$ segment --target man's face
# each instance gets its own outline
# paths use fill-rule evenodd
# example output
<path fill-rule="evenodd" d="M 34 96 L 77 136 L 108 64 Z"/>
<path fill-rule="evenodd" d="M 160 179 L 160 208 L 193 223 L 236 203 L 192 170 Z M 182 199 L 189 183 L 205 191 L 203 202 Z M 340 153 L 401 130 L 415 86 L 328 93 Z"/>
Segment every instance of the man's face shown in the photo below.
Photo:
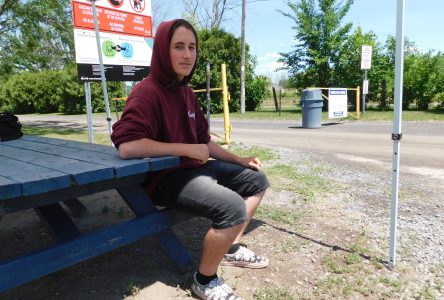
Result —
<path fill-rule="evenodd" d="M 196 49 L 196 40 L 193 32 L 185 27 L 178 27 L 175 31 L 172 37 L 170 44 L 170 51 L 171 63 L 176 74 L 177 74 L 179 81 L 182 81 L 184 77 L 190 74 L 193 68 L 196 61 L 197 52 Z"/>

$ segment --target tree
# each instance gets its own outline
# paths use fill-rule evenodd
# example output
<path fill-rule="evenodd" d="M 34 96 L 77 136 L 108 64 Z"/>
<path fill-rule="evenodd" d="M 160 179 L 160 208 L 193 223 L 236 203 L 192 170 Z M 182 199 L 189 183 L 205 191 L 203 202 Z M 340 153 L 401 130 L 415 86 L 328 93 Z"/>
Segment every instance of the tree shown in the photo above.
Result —
<path fill-rule="evenodd" d="M 353 3 L 353 0 L 340 1 L 338 0 L 301 0 L 300 3 L 296 3 L 288 1 L 290 12 L 280 11 L 283 15 L 293 20 L 295 24 L 293 28 L 296 32 L 295 36 L 296 44 L 293 51 L 286 53 L 280 53 L 282 57 L 279 61 L 285 64 L 284 69 L 287 69 L 297 83 L 300 88 L 311 86 L 329 87 L 332 82 L 333 72 L 340 60 L 340 55 L 338 49 L 342 48 L 346 40 L 352 24 L 348 23 L 341 27 L 341 22 Z"/>
<path fill-rule="evenodd" d="M 232 34 L 220 29 L 206 29 L 198 31 L 199 47 L 199 62 L 195 71 L 191 84 L 196 89 L 204 89 L 206 84 L 206 74 L 205 65 L 206 61 L 210 61 L 211 65 L 211 87 L 221 87 L 221 71 L 220 67 L 222 63 L 226 63 L 227 75 L 227 82 L 231 100 L 229 103 L 230 111 L 238 111 L 240 107 L 239 103 L 240 93 L 239 89 L 240 83 L 240 58 L 241 41 Z M 257 93 L 252 93 L 249 97 L 249 88 L 260 86 L 261 83 L 266 84 L 266 80 L 254 77 L 253 70 L 256 64 L 254 57 L 249 56 L 249 48 L 247 44 L 246 51 L 246 106 L 250 109 L 254 109 L 261 103 L 257 98 Z M 221 93 L 211 93 L 211 112 L 216 113 L 222 111 Z M 205 95 L 199 94 L 199 100 L 202 107 L 206 108 Z M 249 104 L 250 101 L 254 101 L 257 105 Z M 249 82 L 257 79 L 257 82 L 249 84 Z"/>
<path fill-rule="evenodd" d="M 361 50 L 363 45 L 368 45 L 372 46 L 372 66 L 368 73 L 369 75 L 368 79 L 370 84 L 367 99 L 375 101 L 381 99 L 386 99 L 387 92 L 384 92 L 388 77 L 392 77 L 394 65 L 390 65 L 390 62 L 384 51 L 384 47 L 377 41 L 377 37 L 373 32 L 363 33 L 361 28 L 357 27 L 351 35 L 344 42 L 338 52 L 337 61 L 333 70 L 331 85 L 335 86 L 352 87 L 361 86 L 364 78 L 363 72 L 360 68 L 361 58 Z M 386 108 L 386 102 L 380 104 L 380 108 Z M 354 101 L 350 103 L 356 103 Z"/>
<path fill-rule="evenodd" d="M 170 6 L 169 8 L 168 2 L 162 1 L 154 1 L 150 4 L 152 4 L 152 15 L 153 19 L 152 20 L 153 31 L 154 33 L 157 29 L 158 25 L 169 18 L 169 14 L 172 10 Z"/>
<path fill-rule="evenodd" d="M 0 7 L 0 75 L 4 78 L 12 74 L 22 71 L 36 71 L 44 69 L 60 69 L 73 62 L 74 55 L 72 23 L 70 0 L 4 0 Z"/>
<path fill-rule="evenodd" d="M 209 29 L 220 28 L 222 23 L 226 20 L 227 16 L 227 12 L 239 6 L 239 3 L 233 0 L 214 0 L 210 1 L 204 0 L 183 0 L 185 10 L 184 17 L 189 20 L 200 29 Z"/>

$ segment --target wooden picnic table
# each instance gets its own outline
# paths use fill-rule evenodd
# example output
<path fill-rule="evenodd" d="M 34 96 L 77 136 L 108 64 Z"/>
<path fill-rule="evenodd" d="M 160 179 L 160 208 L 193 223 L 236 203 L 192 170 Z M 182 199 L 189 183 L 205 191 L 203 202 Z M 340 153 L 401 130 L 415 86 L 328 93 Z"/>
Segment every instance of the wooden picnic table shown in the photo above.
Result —
<path fill-rule="evenodd" d="M 193 260 L 170 228 L 172 221 L 164 212 L 157 209 L 144 191 L 141 185 L 145 178 L 147 172 L 178 166 L 178 157 L 166 157 L 142 159 L 121 160 L 115 147 L 43 137 L 25 136 L 19 139 L 0 143 L 0 223 L 2 215 L 29 209 L 35 209 L 39 216 L 50 228 L 58 242 L 43 250 L 0 261 L 0 292 L 7 290 L 135 241 L 150 235 L 155 235 L 163 248 L 179 269 L 186 270 L 193 266 Z M 80 213 L 85 208 L 75 199 L 79 197 L 115 188 L 135 214 L 135 218 L 87 234 L 81 233 L 60 203 L 63 202 L 76 213 Z"/>

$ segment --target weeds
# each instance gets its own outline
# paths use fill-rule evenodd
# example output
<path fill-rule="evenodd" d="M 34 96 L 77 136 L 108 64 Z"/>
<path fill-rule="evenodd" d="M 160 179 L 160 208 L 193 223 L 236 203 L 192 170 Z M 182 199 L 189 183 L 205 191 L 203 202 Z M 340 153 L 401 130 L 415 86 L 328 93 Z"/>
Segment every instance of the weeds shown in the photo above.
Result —
<path fill-rule="evenodd" d="M 259 207 L 257 211 L 255 216 L 261 218 L 276 221 L 276 222 L 291 225 L 295 225 L 300 219 L 302 215 L 302 214 L 297 212 L 284 210 L 264 205 Z"/>
<path fill-rule="evenodd" d="M 255 291 L 254 295 L 254 299 L 261 300 L 296 300 L 297 298 L 286 288 L 271 287 L 269 288 L 262 288 Z"/>
<path fill-rule="evenodd" d="M 272 151 L 264 147 L 256 146 L 257 145 L 250 146 L 246 146 L 242 144 L 235 143 L 231 143 L 233 144 L 230 144 L 229 150 L 240 156 L 246 156 L 248 157 L 253 156 L 257 157 L 262 161 L 260 162 L 270 161 L 274 160 L 278 158 L 276 154 Z"/>
<path fill-rule="evenodd" d="M 304 200 L 312 200 L 317 193 L 330 191 L 331 187 L 329 181 L 311 172 L 305 173 L 300 172 L 294 167 L 288 165 L 278 164 L 267 169 L 267 174 L 273 183 L 273 187 L 278 190 L 286 190 L 298 193 L 302 196 Z"/>

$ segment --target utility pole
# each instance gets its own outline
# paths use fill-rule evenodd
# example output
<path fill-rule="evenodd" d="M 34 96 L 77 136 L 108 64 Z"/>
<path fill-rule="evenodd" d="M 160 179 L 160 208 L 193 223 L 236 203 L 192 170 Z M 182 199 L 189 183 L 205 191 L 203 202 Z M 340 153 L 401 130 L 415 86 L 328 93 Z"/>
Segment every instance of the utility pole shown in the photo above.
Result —
<path fill-rule="evenodd" d="M 242 0 L 242 15 L 241 36 L 241 49 L 242 47 L 241 54 L 241 84 L 240 103 L 241 113 L 245 113 L 245 58 L 246 54 L 245 51 L 246 46 L 245 43 L 245 30 L 246 8 L 246 0 Z"/>

